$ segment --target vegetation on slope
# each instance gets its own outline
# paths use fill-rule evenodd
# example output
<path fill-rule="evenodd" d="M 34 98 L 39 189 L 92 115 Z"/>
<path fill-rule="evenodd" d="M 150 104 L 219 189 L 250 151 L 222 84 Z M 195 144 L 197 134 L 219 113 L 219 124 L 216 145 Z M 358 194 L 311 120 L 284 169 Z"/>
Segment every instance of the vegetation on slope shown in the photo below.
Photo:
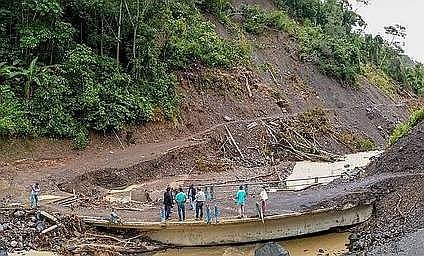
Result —
<path fill-rule="evenodd" d="M 174 119 L 178 117 L 179 100 L 176 91 L 177 82 L 174 73 L 197 62 L 209 67 L 225 68 L 247 63 L 249 59 L 249 48 L 239 42 L 218 36 L 212 24 L 203 17 L 204 12 L 213 14 L 226 24 L 230 24 L 234 13 L 229 0 L 113 0 L 109 1 L 99 0 L 17 0 L 19 1 L 0 1 L 0 136 L 48 136 L 73 138 L 77 148 L 83 148 L 87 144 L 89 130 L 105 132 L 119 129 L 128 124 L 137 124 L 160 118 Z M 317 63 L 325 73 L 349 84 L 356 84 L 360 74 L 374 75 L 377 82 L 392 92 L 392 81 L 409 84 L 419 93 L 424 93 L 424 69 L 422 65 L 407 66 L 401 50 L 395 42 L 387 43 L 379 37 L 365 36 L 354 31 L 353 27 L 363 27 L 363 22 L 344 0 L 340 0 L 275 0 L 281 11 L 265 11 L 255 6 L 245 6 L 242 11 L 244 18 L 243 28 L 250 33 L 260 33 L 266 29 L 278 29 L 286 32 L 299 41 L 302 58 Z M 402 27 L 393 27 L 388 30 L 397 38 L 403 36 Z"/>
<path fill-rule="evenodd" d="M 406 135 L 419 123 L 424 120 L 424 107 L 421 107 L 421 108 L 413 112 L 407 121 L 398 125 L 392 133 L 389 140 L 389 144 L 392 145 L 398 141 L 398 140 Z"/>
<path fill-rule="evenodd" d="M 339 0 L 306 0 L 302 1 L 294 0 L 275 0 L 281 10 L 275 11 L 266 11 L 257 6 L 247 5 L 243 9 L 243 15 L 245 19 L 244 27 L 247 32 L 259 34 L 266 29 L 276 29 L 286 32 L 298 41 L 303 59 L 314 62 L 327 74 L 349 84 L 356 85 L 359 75 L 364 75 L 373 80 L 377 80 L 377 85 L 391 95 L 395 94 L 393 83 L 408 85 L 418 93 L 423 93 L 424 87 L 424 67 L 420 64 L 412 64 L 408 57 L 404 55 L 399 42 L 405 35 L 405 28 L 399 25 L 386 27 L 387 33 L 393 36 L 393 42 L 384 41 L 380 36 L 363 35 L 363 29 L 365 24 L 359 15 L 354 12 L 347 1 Z"/>
<path fill-rule="evenodd" d="M 171 0 L 146 1 L 134 0 L 73 0 L 69 1 L 51 0 L 21 0 L 17 1 L 1 1 L 0 9 L 0 136 L 21 135 L 43 135 L 74 138 L 78 148 L 86 146 L 88 130 L 107 131 L 121 128 L 126 124 L 138 124 L 152 119 L 153 113 L 170 118 L 175 118 L 178 113 L 178 97 L 175 89 L 177 82 L 173 72 L 186 67 L 194 62 L 200 62 L 207 66 L 216 67 L 226 67 L 238 64 L 247 60 L 249 55 L 248 49 L 236 43 L 223 39 L 216 34 L 213 25 L 203 18 L 194 0 L 185 1 Z"/>

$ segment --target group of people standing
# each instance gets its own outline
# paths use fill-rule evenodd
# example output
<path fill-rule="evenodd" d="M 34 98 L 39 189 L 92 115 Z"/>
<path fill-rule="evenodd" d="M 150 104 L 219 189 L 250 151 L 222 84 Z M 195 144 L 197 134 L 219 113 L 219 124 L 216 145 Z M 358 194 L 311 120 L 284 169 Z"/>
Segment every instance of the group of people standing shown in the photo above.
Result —
<path fill-rule="evenodd" d="M 181 187 L 177 191 L 175 197 L 173 190 L 168 186 L 165 191 L 163 200 L 164 206 L 164 219 L 169 220 L 172 210 L 175 201 L 177 205 L 178 215 L 180 221 L 185 221 L 186 215 L 186 211 L 185 206 L 188 200 L 189 201 L 191 209 L 195 211 L 195 216 L 196 220 L 203 219 L 203 211 L 204 205 L 207 199 L 204 191 L 200 187 L 196 188 L 193 184 L 190 185 L 186 194 Z M 239 218 L 245 218 L 245 206 L 247 198 L 247 193 L 245 188 L 240 184 L 239 189 L 236 193 L 235 198 L 236 203 L 239 209 Z M 263 187 L 259 195 L 261 204 L 261 215 L 264 216 L 266 208 L 266 202 L 268 199 L 268 195 L 266 191 L 265 187 Z"/>
<path fill-rule="evenodd" d="M 203 192 L 201 188 L 195 188 L 194 185 L 191 185 L 188 190 L 188 194 L 184 193 L 183 189 L 179 187 L 179 189 L 175 196 L 175 201 L 177 205 L 178 215 L 180 221 L 184 221 L 186 216 L 185 212 L 185 204 L 189 200 L 191 209 L 195 211 L 196 220 L 203 218 L 203 210 L 204 204 L 206 200 L 206 196 L 204 192 Z M 164 194 L 164 206 L 165 220 L 169 220 L 170 216 L 174 203 L 173 190 L 168 186 Z"/>
<path fill-rule="evenodd" d="M 237 191 L 235 199 L 237 204 L 239 207 L 239 217 L 241 218 L 245 217 L 245 205 L 247 197 L 247 193 L 245 189 L 243 186 L 239 186 L 239 190 Z M 265 186 L 263 186 L 259 195 L 261 208 L 260 209 L 261 213 L 260 214 L 261 216 L 265 216 L 266 204 L 269 198 Z"/>

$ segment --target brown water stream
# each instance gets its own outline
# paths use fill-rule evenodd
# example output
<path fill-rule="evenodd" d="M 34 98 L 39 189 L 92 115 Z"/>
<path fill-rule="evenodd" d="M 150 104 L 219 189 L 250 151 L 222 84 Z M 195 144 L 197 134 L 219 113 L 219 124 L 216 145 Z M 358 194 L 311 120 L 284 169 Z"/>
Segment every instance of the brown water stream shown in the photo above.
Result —
<path fill-rule="evenodd" d="M 320 255 L 320 249 L 324 251 L 323 255 L 343 255 L 343 253 L 347 252 L 347 246 L 349 233 L 332 233 L 310 237 L 277 242 L 289 251 L 291 256 L 313 256 Z M 190 248 L 172 249 L 154 254 L 154 256 L 253 256 L 256 249 L 258 248 L 263 244 L 249 244 L 251 245 L 235 246 L 220 246 L 201 248 Z"/>

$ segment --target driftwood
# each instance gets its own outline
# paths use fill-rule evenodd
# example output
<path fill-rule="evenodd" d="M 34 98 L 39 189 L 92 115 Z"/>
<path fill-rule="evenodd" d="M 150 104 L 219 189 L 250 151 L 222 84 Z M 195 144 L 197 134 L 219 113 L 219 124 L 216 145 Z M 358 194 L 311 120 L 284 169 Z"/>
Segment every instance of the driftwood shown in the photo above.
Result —
<path fill-rule="evenodd" d="M 122 148 L 122 149 L 126 149 L 125 148 L 122 142 L 119 137 L 115 131 L 114 129 L 113 132 L 118 141 Z"/>
<path fill-rule="evenodd" d="M 42 232 L 41 230 L 41 234 L 45 234 L 54 230 L 58 228 L 60 226 L 57 224 L 54 225 L 48 228 L 43 230 Z"/>
<path fill-rule="evenodd" d="M 227 126 L 226 125 L 224 126 L 227 132 L 230 139 L 230 140 L 236 148 L 242 159 L 244 159 L 244 156 L 242 152 L 236 142 L 233 136 Z"/>
<path fill-rule="evenodd" d="M 92 243 L 88 244 L 84 244 L 76 245 L 76 249 L 73 250 L 73 252 L 77 252 L 92 251 L 98 249 L 111 252 L 129 253 L 133 254 L 136 253 L 140 253 L 156 251 L 158 249 L 151 249 L 149 250 L 145 248 L 128 248 L 124 246 L 111 245 Z"/>
<path fill-rule="evenodd" d="M 63 198 L 61 198 L 51 201 L 51 203 L 55 204 L 59 204 L 65 202 L 69 200 L 72 200 L 76 198 L 76 196 L 75 195 L 71 195 Z"/>
<path fill-rule="evenodd" d="M 296 130 L 297 123 L 287 123 L 283 120 L 279 120 L 278 123 L 272 120 L 268 124 L 262 119 L 262 123 L 268 135 L 270 142 L 269 141 L 270 146 L 277 150 L 279 149 L 287 154 L 289 154 L 299 160 L 318 160 L 330 162 L 343 158 L 341 156 L 322 150 L 315 140 L 315 133 L 313 128 L 309 130 L 304 131 L 309 138 L 305 137 L 302 132 Z M 277 131 L 276 127 L 280 127 L 281 128 Z"/>
<path fill-rule="evenodd" d="M 39 211 L 40 215 L 41 215 L 46 218 L 56 223 L 58 222 L 58 219 L 52 215 L 44 211 Z"/>
<path fill-rule="evenodd" d="M 235 183 L 244 182 L 260 178 L 266 178 L 271 176 L 275 174 L 277 172 L 267 173 L 269 174 L 260 175 L 243 179 L 230 180 L 221 182 L 210 183 L 208 184 L 202 184 L 205 186 L 221 185 Z"/>
<path fill-rule="evenodd" d="M 126 207 L 122 207 L 120 208 L 115 208 L 116 210 L 127 211 L 136 211 L 140 212 L 144 211 L 148 209 L 152 209 L 156 207 L 149 207 L 145 209 L 137 208 Z"/>
<path fill-rule="evenodd" d="M 86 233 L 87 236 L 93 236 L 91 237 L 101 238 L 113 240 L 119 242 L 127 242 L 124 240 L 113 236 L 107 235 L 102 235 L 90 233 Z"/>
<path fill-rule="evenodd" d="M 274 75 L 274 74 L 268 66 L 267 69 L 269 73 L 270 73 L 273 80 L 276 85 L 280 87 L 281 86 L 278 82 Z"/>
<path fill-rule="evenodd" d="M 252 97 L 253 96 L 251 90 L 247 76 L 243 76 L 245 77 L 245 82 L 246 80 L 245 84 L 248 92 L 249 97 Z"/>

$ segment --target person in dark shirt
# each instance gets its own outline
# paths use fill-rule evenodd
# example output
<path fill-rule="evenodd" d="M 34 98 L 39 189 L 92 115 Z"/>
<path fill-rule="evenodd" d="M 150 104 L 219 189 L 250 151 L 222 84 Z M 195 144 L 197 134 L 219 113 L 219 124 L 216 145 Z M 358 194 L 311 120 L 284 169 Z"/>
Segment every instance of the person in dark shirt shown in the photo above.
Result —
<path fill-rule="evenodd" d="M 164 202 L 163 200 L 165 211 L 165 220 L 168 220 L 170 217 L 171 209 L 173 205 L 173 199 L 172 195 L 171 188 L 168 186 L 165 193 L 164 194 Z"/>
<path fill-rule="evenodd" d="M 189 198 L 191 209 L 192 210 L 194 211 L 196 207 L 196 189 L 193 184 L 191 184 L 188 190 L 188 193 L 187 194 Z"/>

